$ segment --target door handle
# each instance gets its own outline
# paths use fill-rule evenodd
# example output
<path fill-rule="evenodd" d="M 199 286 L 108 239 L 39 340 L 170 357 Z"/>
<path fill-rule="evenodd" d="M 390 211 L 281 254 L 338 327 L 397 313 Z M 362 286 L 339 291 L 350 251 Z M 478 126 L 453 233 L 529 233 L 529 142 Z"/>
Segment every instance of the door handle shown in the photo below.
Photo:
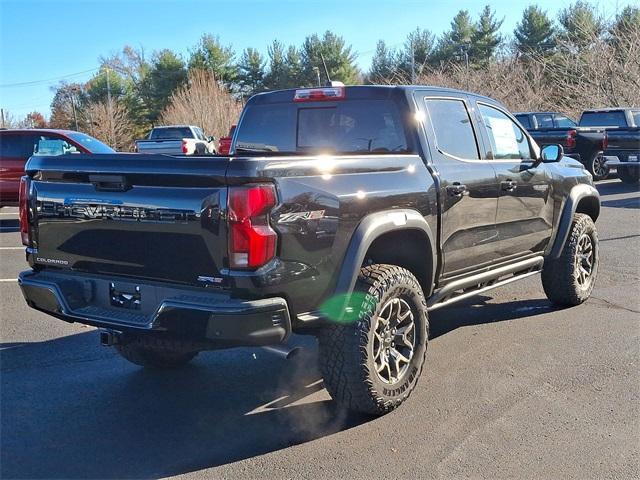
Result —
<path fill-rule="evenodd" d="M 517 189 L 517 181 L 508 180 L 506 181 L 501 182 L 501 187 L 503 191 L 506 191 L 511 192 Z"/>
<path fill-rule="evenodd" d="M 449 196 L 457 197 L 461 197 L 467 192 L 467 188 L 466 185 L 456 182 L 451 185 L 446 187 L 447 193 L 448 191 Z"/>

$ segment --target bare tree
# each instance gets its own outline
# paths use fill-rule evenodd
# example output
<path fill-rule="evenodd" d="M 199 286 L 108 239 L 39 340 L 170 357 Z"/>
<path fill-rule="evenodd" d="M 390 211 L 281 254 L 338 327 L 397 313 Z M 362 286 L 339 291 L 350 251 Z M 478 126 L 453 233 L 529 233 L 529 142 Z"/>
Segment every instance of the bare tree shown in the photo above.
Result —
<path fill-rule="evenodd" d="M 611 106 L 640 106 L 640 25 L 621 36 L 600 37 L 595 34 L 589 40 L 589 45 L 578 51 L 574 48 L 563 48 L 561 44 L 554 56 L 540 55 L 504 56 L 491 62 L 483 68 L 468 70 L 462 64 L 452 63 L 439 69 L 429 70 L 417 79 L 417 83 L 461 89 L 496 98 L 513 111 L 538 110 L 559 110 L 577 118 L 584 109 Z"/>
<path fill-rule="evenodd" d="M 161 121 L 166 124 L 191 124 L 199 126 L 208 134 L 214 135 L 218 138 L 227 135 L 232 124 L 237 123 L 242 106 L 230 93 L 224 85 L 217 81 L 212 72 L 201 70 L 193 70 L 189 75 L 188 83 L 174 92 L 171 97 L 168 105 L 161 116 Z"/>
<path fill-rule="evenodd" d="M 85 114 L 90 134 L 106 143 L 118 151 L 128 151 L 132 150 L 134 137 L 133 136 L 133 126 L 131 122 L 126 108 L 122 102 L 113 101 L 110 109 L 107 102 L 98 102 L 88 104 Z"/>

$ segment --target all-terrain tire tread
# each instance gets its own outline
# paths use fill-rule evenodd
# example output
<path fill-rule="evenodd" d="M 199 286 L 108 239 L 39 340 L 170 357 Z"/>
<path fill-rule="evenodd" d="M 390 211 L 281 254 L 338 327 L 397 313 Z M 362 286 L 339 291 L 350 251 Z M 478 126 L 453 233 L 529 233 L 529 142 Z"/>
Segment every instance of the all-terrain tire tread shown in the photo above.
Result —
<path fill-rule="evenodd" d="M 591 230 L 597 245 L 597 232 L 592 219 L 587 214 L 575 213 L 569 234 L 559 258 L 555 259 L 548 257 L 545 261 L 541 277 L 544 290 L 546 295 L 554 304 L 562 306 L 573 306 L 581 304 L 589 298 L 595 282 L 595 277 L 588 290 L 584 291 L 579 288 L 574 274 L 575 262 L 575 251 L 580 236 L 587 230 Z M 596 264 L 597 262 L 597 248 L 594 244 L 596 251 Z"/>
<path fill-rule="evenodd" d="M 319 338 L 320 348 L 320 365 L 326 387 L 333 398 L 341 405 L 352 411 L 375 415 L 382 415 L 396 408 L 407 399 L 413 389 L 409 388 L 404 395 L 392 401 L 382 399 L 370 379 L 371 373 L 366 363 L 368 339 L 367 334 L 373 319 L 372 308 L 361 312 L 358 321 L 350 325 L 333 324 L 324 328 Z M 371 295 L 377 303 L 394 278 L 399 278 L 408 283 L 421 292 L 421 287 L 413 275 L 407 270 L 398 266 L 383 264 L 377 264 L 361 268 L 357 281 L 355 290 Z M 418 379 L 425 363 L 426 347 L 419 362 Z M 426 315 L 426 301 L 421 294 L 422 306 Z M 428 338 L 428 318 L 426 324 L 426 338 Z"/>

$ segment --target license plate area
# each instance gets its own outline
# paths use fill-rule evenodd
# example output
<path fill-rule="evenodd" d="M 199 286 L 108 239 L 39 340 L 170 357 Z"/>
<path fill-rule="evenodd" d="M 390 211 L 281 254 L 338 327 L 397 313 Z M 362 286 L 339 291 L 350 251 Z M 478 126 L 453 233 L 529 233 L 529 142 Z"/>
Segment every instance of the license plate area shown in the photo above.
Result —
<path fill-rule="evenodd" d="M 141 290 L 139 286 L 122 288 L 118 286 L 113 282 L 110 282 L 109 287 L 109 292 L 110 304 L 115 307 L 132 310 L 141 310 Z"/>

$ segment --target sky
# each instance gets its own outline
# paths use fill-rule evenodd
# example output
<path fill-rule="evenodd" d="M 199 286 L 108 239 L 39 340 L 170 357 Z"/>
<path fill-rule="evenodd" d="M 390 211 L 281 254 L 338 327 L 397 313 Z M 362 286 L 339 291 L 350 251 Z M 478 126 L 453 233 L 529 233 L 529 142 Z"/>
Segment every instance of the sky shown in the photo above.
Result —
<path fill-rule="evenodd" d="M 389 47 L 402 46 L 408 32 L 418 27 L 439 34 L 447 30 L 454 15 L 461 9 L 467 9 L 475 18 L 486 3 L 490 3 L 499 18 L 503 18 L 502 34 L 511 35 L 526 6 L 535 2 L 552 16 L 572 2 L 561 0 L 539 0 L 535 1 L 507 0 L 456 1 L 424 0 L 298 0 L 182 0 L 0 0 L 0 107 L 18 119 L 35 110 L 48 117 L 53 93 L 50 88 L 62 80 L 82 82 L 88 80 L 99 67 L 99 58 L 120 52 L 124 45 L 143 48 L 148 58 L 154 50 L 169 48 L 188 58 L 189 51 L 203 34 L 210 33 L 219 36 L 223 44 L 229 44 L 240 54 L 244 48 L 254 47 L 266 55 L 267 46 L 273 39 L 299 46 L 307 35 L 331 30 L 343 37 L 357 55 L 358 66 L 364 71 L 368 70 L 377 40 L 384 39 Z M 599 0 L 590 2 L 609 18 L 627 5 L 638 4 L 640 0 Z"/>

